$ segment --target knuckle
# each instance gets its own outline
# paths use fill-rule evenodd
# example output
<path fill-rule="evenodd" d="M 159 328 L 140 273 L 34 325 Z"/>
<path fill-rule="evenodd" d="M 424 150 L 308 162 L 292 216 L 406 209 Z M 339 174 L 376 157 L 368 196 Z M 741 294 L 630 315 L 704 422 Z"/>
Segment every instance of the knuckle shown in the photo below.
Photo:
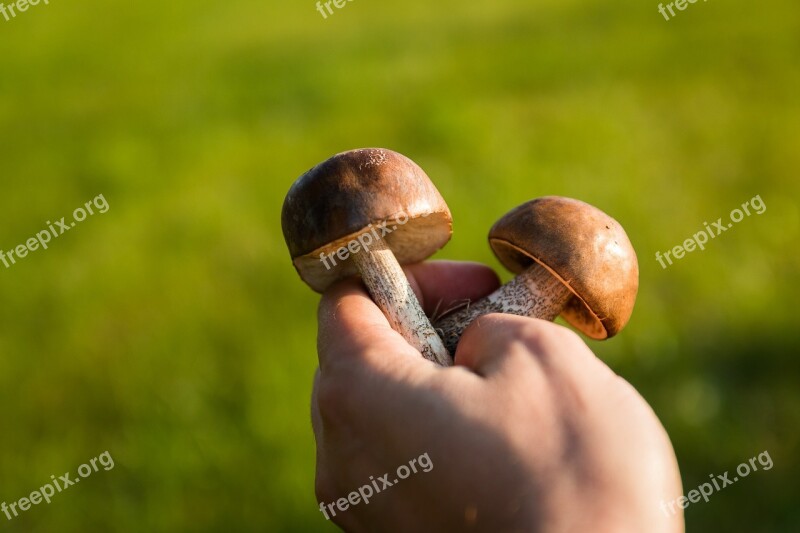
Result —
<path fill-rule="evenodd" d="M 570 328 L 558 325 L 555 325 L 553 334 L 556 339 L 560 342 L 566 345 L 580 345 L 584 344 L 583 340 L 581 339 L 580 335 Z"/>
<path fill-rule="evenodd" d="M 562 353 L 566 350 L 571 351 L 580 346 L 584 346 L 584 342 L 577 333 L 566 327 L 554 323 L 538 322 L 532 327 L 526 328 L 521 336 L 521 340 L 538 359 L 545 360 Z"/>
<path fill-rule="evenodd" d="M 543 343 L 551 342 L 561 344 L 567 343 L 572 344 L 578 342 L 582 342 L 577 334 L 569 328 L 555 323 L 544 323 L 538 328 L 537 335 L 538 342 Z"/>

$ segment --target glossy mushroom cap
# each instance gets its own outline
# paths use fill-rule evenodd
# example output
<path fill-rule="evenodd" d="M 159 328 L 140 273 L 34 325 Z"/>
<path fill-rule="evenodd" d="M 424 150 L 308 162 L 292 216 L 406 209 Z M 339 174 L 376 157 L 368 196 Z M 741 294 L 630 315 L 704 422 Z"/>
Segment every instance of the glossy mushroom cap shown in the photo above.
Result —
<path fill-rule="evenodd" d="M 400 264 L 419 262 L 431 256 L 450 239 L 452 232 L 452 217 L 445 201 L 423 170 L 407 157 L 387 149 L 369 148 L 349 151 L 338 154 L 316 166 L 297 179 L 290 189 L 283 204 L 282 225 L 285 240 L 298 274 L 312 289 L 321 292 L 338 279 L 357 273 L 355 262 L 334 257 L 336 264 L 327 269 L 320 258 L 320 254 L 330 255 L 360 237 L 366 242 L 368 232 L 374 242 L 377 234 L 391 248 Z"/>
<path fill-rule="evenodd" d="M 602 339 L 614 336 L 625 326 L 631 315 L 638 289 L 638 265 L 635 252 L 624 230 L 618 222 L 597 208 L 577 200 L 552 196 L 530 201 L 516 208 L 507 214 L 492 227 L 489 236 L 491 246 L 498 259 L 511 271 L 519 273 L 535 262 L 546 268 L 573 293 L 561 314 L 568 322 L 591 338 Z"/>

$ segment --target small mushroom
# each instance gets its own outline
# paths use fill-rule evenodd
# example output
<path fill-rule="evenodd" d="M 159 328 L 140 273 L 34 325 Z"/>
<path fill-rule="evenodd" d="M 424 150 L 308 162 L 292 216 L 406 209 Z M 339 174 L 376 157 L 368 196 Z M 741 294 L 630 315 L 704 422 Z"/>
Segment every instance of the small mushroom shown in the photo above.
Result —
<path fill-rule="evenodd" d="M 595 207 L 574 199 L 551 196 L 532 200 L 512 210 L 498 221 L 490 230 L 489 241 L 495 254 L 504 266 L 518 275 L 511 281 L 478 302 L 441 319 L 436 326 L 450 352 L 454 354 L 459 340 L 466 327 L 480 316 L 491 313 L 505 313 L 551 320 L 560 315 L 576 328 L 591 338 L 600 340 L 612 337 L 625 326 L 631 315 L 638 288 L 638 265 L 635 252 L 624 230 L 618 222 Z"/>
<path fill-rule="evenodd" d="M 295 267 L 302 280 L 317 292 L 322 292 L 337 280 L 359 273 L 372 297 L 387 317 L 392 327 L 427 359 L 443 366 L 452 365 L 452 360 L 419 303 L 401 267 L 427 259 L 450 239 L 452 232 L 452 219 L 448 206 L 423 170 L 407 157 L 387 149 L 369 148 L 340 153 L 319 164 L 297 179 L 286 196 L 282 212 L 283 233 Z"/>

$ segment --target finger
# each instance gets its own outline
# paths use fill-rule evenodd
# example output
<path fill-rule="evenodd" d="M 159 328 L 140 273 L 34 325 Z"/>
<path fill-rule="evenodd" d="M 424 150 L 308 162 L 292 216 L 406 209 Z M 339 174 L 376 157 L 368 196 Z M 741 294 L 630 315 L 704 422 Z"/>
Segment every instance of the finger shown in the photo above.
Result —
<path fill-rule="evenodd" d="M 527 372 L 529 367 L 533 364 L 531 351 L 527 344 L 538 335 L 538 325 L 536 320 L 512 315 L 498 314 L 490 314 L 479 317 L 464 331 L 455 354 L 455 365 L 467 367 L 478 375 L 488 378 L 504 375 L 512 376 Z"/>
<path fill-rule="evenodd" d="M 492 292 L 500 286 L 500 281 L 496 273 L 488 267 L 479 263 L 447 261 L 431 261 L 407 266 L 404 269 L 408 278 L 428 316 L 439 315 L 450 309 L 484 297 Z"/>
<path fill-rule="evenodd" d="M 615 374 L 601 361 L 592 352 L 579 336 L 569 329 L 548 321 L 510 315 L 492 314 L 479 318 L 465 330 L 455 356 L 455 364 L 466 366 L 479 375 L 490 378 L 504 376 L 512 379 L 520 374 L 530 373 L 532 369 L 554 380 L 574 384 L 579 387 L 589 387 L 607 378 L 616 378 Z"/>

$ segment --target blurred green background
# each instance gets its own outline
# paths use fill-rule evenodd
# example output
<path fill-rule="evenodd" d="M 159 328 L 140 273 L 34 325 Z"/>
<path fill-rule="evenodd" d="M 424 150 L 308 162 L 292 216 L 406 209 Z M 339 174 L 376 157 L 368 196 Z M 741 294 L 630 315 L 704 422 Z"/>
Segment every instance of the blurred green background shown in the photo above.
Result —
<path fill-rule="evenodd" d="M 314 368 L 317 296 L 297 279 L 280 231 L 280 207 L 291 182 L 312 165 L 343 149 L 380 145 L 409 155 L 427 171 L 453 209 L 455 237 L 438 257 L 496 263 L 486 244 L 487 228 L 508 209 L 532 197 L 554 194 L 576 197 L 598 206 L 622 222 L 639 254 L 642 284 L 631 324 L 618 338 L 590 346 L 652 403 L 674 442 L 686 491 L 768 449 L 775 464 L 687 509 L 688 531 L 799 531 L 800 409 L 798 320 L 800 117 L 800 5 L 794 0 L 697 2 L 666 22 L 652 1 L 540 0 L 351 2 L 324 20 L 310 1 L 50 1 L 0 23 L 0 249 L 9 250 L 101 193 L 111 207 L 0 274 L 0 501 L 14 501 L 108 449 L 116 468 L 100 472 L 10 522 L 0 515 L 0 531 L 330 531 L 313 499 L 314 443 L 307 412 Z M 758 194 L 768 207 L 664 271 L 654 258 Z"/>

